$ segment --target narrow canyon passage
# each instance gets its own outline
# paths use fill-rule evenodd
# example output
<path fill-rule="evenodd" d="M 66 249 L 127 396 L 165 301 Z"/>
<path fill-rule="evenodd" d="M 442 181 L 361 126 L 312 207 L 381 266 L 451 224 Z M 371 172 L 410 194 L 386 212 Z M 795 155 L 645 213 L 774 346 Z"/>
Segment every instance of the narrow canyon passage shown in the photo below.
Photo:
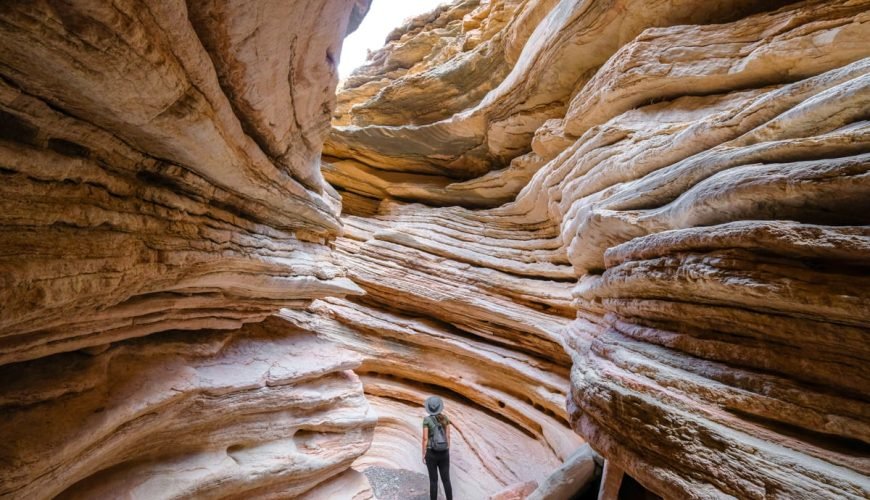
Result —
<path fill-rule="evenodd" d="M 337 71 L 343 40 L 363 22 L 373 0 L 66 0 L 11 0 L 0 5 L 0 435 L 0 498 L 181 498 L 426 499 L 429 485 L 421 453 L 423 400 L 440 395 L 452 424 L 451 475 L 456 499 L 685 498 L 870 498 L 870 17 L 870 0 L 455 0 L 405 22 L 339 86 Z"/>

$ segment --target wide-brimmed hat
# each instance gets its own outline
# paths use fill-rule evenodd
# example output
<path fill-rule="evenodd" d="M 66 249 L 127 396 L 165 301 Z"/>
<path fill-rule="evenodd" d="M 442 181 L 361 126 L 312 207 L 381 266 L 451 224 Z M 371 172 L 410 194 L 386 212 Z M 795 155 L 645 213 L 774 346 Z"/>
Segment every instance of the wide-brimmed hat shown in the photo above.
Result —
<path fill-rule="evenodd" d="M 441 413 L 443 409 L 443 402 L 441 398 L 437 396 L 431 396 L 426 399 L 424 406 L 427 411 L 430 415 L 437 415 Z"/>

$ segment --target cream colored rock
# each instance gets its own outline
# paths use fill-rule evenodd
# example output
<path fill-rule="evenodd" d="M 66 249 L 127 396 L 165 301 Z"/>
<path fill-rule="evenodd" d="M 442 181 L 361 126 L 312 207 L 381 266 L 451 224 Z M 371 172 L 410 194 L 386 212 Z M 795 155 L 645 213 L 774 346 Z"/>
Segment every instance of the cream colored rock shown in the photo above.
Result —
<path fill-rule="evenodd" d="M 530 500 L 568 500 L 576 497 L 591 487 L 600 468 L 595 461 L 601 459 L 589 445 L 585 444 L 576 451 L 556 470 L 524 498 Z"/>
<path fill-rule="evenodd" d="M 489 497 L 489 500 L 524 500 L 533 491 L 537 488 L 537 481 L 530 481 L 511 486 Z"/>
<path fill-rule="evenodd" d="M 338 127 L 325 147 L 333 166 L 327 176 L 351 196 L 355 216 L 346 216 L 348 231 L 335 245 L 354 280 L 367 291 L 366 306 L 436 320 L 504 348 L 561 362 L 554 345 L 563 346 L 574 362 L 568 405 L 574 427 L 611 465 L 661 496 L 685 498 L 866 498 L 870 471 L 862 450 L 869 441 L 865 343 L 870 327 L 866 276 L 868 153 L 866 111 L 868 104 L 868 1 L 796 2 L 753 15 L 737 6 L 690 5 L 696 18 L 671 22 L 663 10 L 626 8 L 611 25 L 608 8 L 562 2 L 548 6 L 508 77 L 477 104 L 437 123 Z M 554 63 L 572 83 L 562 88 L 539 69 Z M 566 309 L 562 294 L 546 295 L 573 285 L 573 300 Z M 485 210 L 405 204 L 500 206 Z M 594 43 L 572 44 L 594 33 Z"/>
<path fill-rule="evenodd" d="M 278 498 L 297 495 L 346 468 L 368 448 L 376 419 L 364 397 L 361 382 L 351 370 L 359 365 L 360 359 L 308 333 L 292 331 L 289 324 L 276 318 L 233 332 L 170 333 L 120 343 L 95 356 L 69 353 L 2 367 L 2 410 L 0 460 L 4 465 L 0 483 L 0 496 L 11 498 L 53 497 L 78 498 L 117 497 L 182 498 L 186 497 L 223 498 L 244 495 Z"/>
<path fill-rule="evenodd" d="M 300 500 L 374 500 L 375 498 L 370 484 L 364 474 L 351 467 L 344 472 L 334 477 L 329 478 L 319 485 L 300 496 Z"/>
<path fill-rule="evenodd" d="M 549 470 L 558 466 L 558 461 L 549 450 L 486 413 L 448 397 L 445 401 L 449 417 L 455 422 L 451 448 L 451 481 L 455 498 L 487 498 L 491 492 L 503 489 L 504 485 L 545 476 Z M 421 423 L 425 413 L 422 409 L 422 402 L 428 394 L 413 387 L 391 382 L 387 385 L 375 384 L 367 396 L 380 419 L 370 451 L 355 463 L 355 467 L 362 468 L 376 466 L 411 470 L 425 474 L 426 468 L 420 457 Z M 397 395 L 400 399 L 413 398 L 407 403 L 394 401 Z M 377 397 L 379 389 L 387 391 L 386 397 Z M 409 453 L 400 453 L 405 449 L 409 449 Z M 366 382 L 367 387 L 373 384 Z"/>
<path fill-rule="evenodd" d="M 286 310 L 281 315 L 299 328 L 316 332 L 321 339 L 331 341 L 359 354 L 364 360 L 357 372 L 361 374 L 367 396 L 379 418 L 372 448 L 353 465 L 360 470 L 373 466 L 427 473 L 421 459 L 422 403 L 433 389 L 444 398 L 448 416 L 454 424 L 451 469 L 455 495 L 462 498 L 485 498 L 509 485 L 532 480 L 542 480 L 580 445 L 581 441 L 566 425 L 564 410 L 564 368 L 540 358 L 482 339 L 476 340 L 432 321 L 424 321 L 351 302 L 332 299 L 315 302 L 306 312 Z"/>
<path fill-rule="evenodd" d="M 667 498 L 865 498 L 870 496 L 868 381 L 868 154 L 869 1 L 861 0 L 783 2 L 693 1 L 467 0 L 421 16 L 391 35 L 389 45 L 346 85 L 325 150 L 324 176 L 342 193 L 347 210 L 340 220 L 337 191 L 322 185 L 315 166 L 334 79 L 329 54 L 365 3 L 329 0 L 300 9 L 301 22 L 288 25 L 281 3 L 116 2 L 109 6 L 14 3 L 0 13 L 2 205 L 0 359 L 13 382 L 0 393 L 14 417 L 1 436 L 11 457 L 36 457 L 2 478 L 28 494 L 108 495 L 114 491 L 217 496 L 215 484 L 226 481 L 231 496 L 371 495 L 358 471 L 375 466 L 420 471 L 421 401 L 432 392 L 443 396 L 457 428 L 453 473 L 462 495 L 478 499 L 531 480 L 545 489 L 588 474 L 589 460 L 571 461 L 583 474 L 558 470 L 584 440 L 607 460 L 608 477 L 628 477 Z M 252 346 L 248 351 L 164 352 L 163 335 L 124 340 L 171 329 L 174 346 L 217 338 Z M 83 411 L 89 434 L 58 427 L 65 393 Z M 301 450 L 325 458 L 309 468 L 275 466 Z M 232 333 L 184 331 L 205 328 L 238 328 L 283 308 L 282 317 Z M 327 370 L 299 381 L 266 366 Z M 23 423 L 28 412 L 46 412 L 47 432 Z M 301 338 L 305 360 L 289 361 L 286 347 Z M 103 375 L 89 391 L 71 393 L 94 371 Z M 294 404 L 317 401 L 316 425 Z M 315 425 L 325 436 L 291 434 L 295 425 Z M 202 425 L 178 417 L 188 401 Z M 363 389 L 342 360 L 356 358 Z M 313 23 L 318 5 L 338 22 Z M 375 427 L 360 391 L 380 417 Z M 105 400 L 126 411 L 96 411 Z M 47 441 L 68 443 L 50 455 Z"/>
<path fill-rule="evenodd" d="M 334 118 L 335 123 L 361 125 L 403 125 L 410 122 L 425 123 L 444 118 L 478 100 L 498 82 L 510 68 L 499 51 L 500 32 L 520 2 L 513 0 L 465 0 L 452 4 L 446 3 L 432 12 L 411 19 L 389 34 L 385 47 L 370 55 L 368 63 L 355 71 L 343 84 Z M 475 75 L 474 79 L 462 78 L 469 74 Z M 456 61 L 445 66 L 446 61 Z"/>
<path fill-rule="evenodd" d="M 799 80 L 852 62 L 867 55 L 863 40 L 870 17 L 863 2 L 815 2 L 801 9 L 785 9 L 740 20 L 727 25 L 683 26 L 649 29 L 618 51 L 572 100 L 564 119 L 565 133 L 577 138 L 590 128 L 646 102 L 690 94 L 707 95 L 742 87 L 762 87 L 790 80 Z"/>
<path fill-rule="evenodd" d="M 282 307 L 299 307 L 322 296 L 359 292 L 321 244 L 339 231 L 337 198 L 318 178 L 320 144 L 326 132 L 335 78 L 334 63 L 322 58 L 325 52 L 336 54 L 354 9 L 364 9 L 365 2 L 330 0 L 311 4 L 307 17 L 332 16 L 336 21 L 291 48 L 284 28 L 292 14 L 276 3 L 258 3 L 259 11 L 249 11 L 244 4 L 196 4 L 191 12 L 182 1 L 129 1 L 111 3 L 73 2 L 61 6 L 43 2 L 12 2 L 0 11 L 0 72 L 0 110 L 3 122 L 0 156 L 3 160 L 0 272 L 2 276 L 0 327 L 0 364 L 85 348 L 172 329 L 238 328 L 246 322 L 259 321 Z M 289 69 L 307 79 L 287 88 Z M 258 59 L 257 50 L 271 52 L 270 59 Z M 258 16 L 271 20 L 259 30 Z M 298 11 L 291 23 L 301 27 Z M 288 92 L 303 92 L 290 100 Z"/>
<path fill-rule="evenodd" d="M 323 188 L 319 159 L 322 142 L 329 128 L 330 116 L 323 110 L 333 108 L 335 103 L 334 92 L 337 81 L 336 65 L 340 56 L 342 39 L 354 27 L 347 25 L 367 10 L 368 2 L 364 0 L 330 0 L 298 4 L 279 0 L 230 2 L 212 1 L 188 3 L 190 21 L 214 64 L 223 91 L 230 99 L 235 113 L 247 135 L 251 137 L 268 157 L 308 187 L 318 192 Z M 315 22 L 325 19 L 335 20 L 335 23 Z"/>
<path fill-rule="evenodd" d="M 557 364 L 535 355 L 524 353 L 515 348 L 498 345 L 488 338 L 474 339 L 431 321 L 419 321 L 410 316 L 388 312 L 348 301 L 331 300 L 314 302 L 308 312 L 285 310 L 281 316 L 302 329 L 316 332 L 320 337 L 344 346 L 362 355 L 365 361 L 358 372 L 430 386 L 436 386 L 456 394 L 511 423 L 521 432 L 544 442 L 560 461 L 571 454 L 580 442 L 565 426 L 564 397 L 566 370 Z"/>
<path fill-rule="evenodd" d="M 621 46 L 647 27 L 709 21 L 715 19 L 752 10 L 755 3 L 738 0 L 708 3 L 699 9 L 690 2 L 648 2 L 635 6 L 632 2 L 603 4 L 585 0 L 539 0 L 526 2 L 517 13 L 515 22 L 507 24 L 504 42 L 510 44 L 509 55 L 510 71 L 479 101 L 435 122 L 422 124 L 352 126 L 336 127 L 323 149 L 327 155 L 342 158 L 352 157 L 380 170 L 444 176 L 456 180 L 466 180 L 506 166 L 516 157 L 528 152 L 530 143 L 536 129 L 549 119 L 561 117 L 575 88 L 582 83 Z M 472 64 L 465 66 L 460 61 L 456 60 L 465 74 L 455 81 L 474 81 L 479 71 L 489 74 L 491 69 Z M 455 67 L 453 61 L 446 61 L 438 68 Z"/>

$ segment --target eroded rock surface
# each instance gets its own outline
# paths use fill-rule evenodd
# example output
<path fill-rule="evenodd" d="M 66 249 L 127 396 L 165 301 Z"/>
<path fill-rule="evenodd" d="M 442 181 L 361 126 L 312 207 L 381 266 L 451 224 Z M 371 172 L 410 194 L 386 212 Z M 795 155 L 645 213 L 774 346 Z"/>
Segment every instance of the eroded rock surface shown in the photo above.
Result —
<path fill-rule="evenodd" d="M 117 343 L 101 354 L 66 353 L 0 368 L 3 420 L 0 424 L 0 456 L 4 469 L 1 496 L 13 498 L 53 497 L 72 498 L 101 498 L 123 496 L 146 498 L 232 497 L 241 495 L 280 498 L 296 496 L 345 469 L 368 448 L 377 418 L 365 398 L 360 380 L 353 372 L 361 359 L 307 332 L 292 331 L 279 318 L 272 319 L 231 332 L 168 333 Z"/>
<path fill-rule="evenodd" d="M 221 3 L 142 1 L 95 3 L 10 2 L 0 11 L 2 139 L 2 187 L 3 275 L 0 362 L 18 361 L 171 329 L 238 328 L 245 322 L 259 321 L 282 306 L 299 306 L 322 296 L 358 292 L 319 243 L 339 231 L 337 199 L 319 176 L 320 145 L 327 130 L 336 77 L 334 62 L 353 11 L 365 8 L 365 2 L 330 0 L 311 3 L 308 11 L 290 13 L 282 2 Z M 335 22 L 315 33 L 288 33 L 286 24 L 301 27 L 300 14 L 310 19 L 332 18 Z M 287 84 L 288 73 L 299 81 Z"/>
<path fill-rule="evenodd" d="M 305 2 L 112 2 L 9 2 L 0 11 L 0 205 L 0 302 L 0 399 L 6 420 L 0 425 L 0 495 L 90 497 L 126 494 L 147 496 L 369 498 L 375 493 L 362 472 L 369 467 L 424 473 L 419 450 L 423 399 L 439 393 L 456 425 L 452 464 L 456 496 L 482 499 L 501 491 L 565 485 L 590 473 L 589 456 L 571 461 L 584 441 L 616 471 L 667 498 L 867 498 L 870 494 L 870 383 L 865 367 L 870 359 L 870 199 L 868 117 L 870 78 L 870 4 L 867 0 L 743 1 L 462 0 L 407 22 L 333 98 L 341 39 L 368 7 L 364 0 Z"/>
<path fill-rule="evenodd" d="M 375 420 L 352 369 L 358 363 L 336 349 L 325 351 L 321 341 L 286 330 L 277 336 L 239 328 L 288 307 L 306 307 L 313 299 L 361 292 L 335 261 L 326 242 L 340 232 L 339 199 L 320 176 L 320 147 L 329 128 L 341 41 L 369 7 L 365 0 L 328 0 L 299 3 L 122 0 L 117 2 L 10 1 L 0 8 L 0 311 L 0 394 L 3 418 L 0 428 L 0 496 L 7 498 L 95 497 L 190 498 L 296 496 L 344 470 L 368 448 Z"/>
<path fill-rule="evenodd" d="M 421 403 L 433 392 L 442 396 L 449 417 L 454 425 L 451 454 L 451 474 L 456 495 L 463 498 L 484 498 L 508 485 L 545 477 L 582 442 L 571 432 L 564 408 L 567 368 L 538 357 L 472 338 L 444 324 L 387 312 L 379 308 L 335 299 L 315 302 L 307 311 L 284 311 L 281 316 L 301 329 L 316 332 L 321 339 L 330 341 L 362 356 L 362 364 L 356 371 L 362 379 L 366 394 L 379 419 L 371 449 L 354 464 L 359 469 L 373 466 L 427 473 L 421 458 L 422 420 L 425 414 Z"/>
<path fill-rule="evenodd" d="M 462 104 L 445 96 L 445 117 L 429 116 L 431 98 L 420 101 L 419 116 L 409 101 L 399 116 L 383 104 L 386 95 L 414 95 L 424 75 L 463 68 L 470 83 L 478 80 L 471 50 L 444 61 L 420 55 L 413 73 L 390 73 L 381 63 L 447 22 L 446 47 L 473 31 L 450 24 L 450 10 L 441 11 L 426 29 L 410 23 L 359 76 L 389 90 L 368 94 L 355 81 L 338 100 L 357 103 L 341 117 L 327 142 L 325 175 L 344 194 L 346 232 L 335 247 L 356 283 L 367 291 L 367 306 L 439 321 L 475 339 L 562 365 L 566 352 L 573 364 L 568 409 L 575 430 L 612 464 L 660 496 L 686 498 L 865 498 L 870 492 L 868 377 L 870 310 L 868 140 L 870 2 L 859 1 L 770 3 L 731 2 L 645 3 L 644 9 L 629 2 L 523 2 L 487 43 L 518 42 L 505 59 L 511 70 L 481 97 L 471 92 Z M 513 33 L 524 15 L 525 36 Z"/>

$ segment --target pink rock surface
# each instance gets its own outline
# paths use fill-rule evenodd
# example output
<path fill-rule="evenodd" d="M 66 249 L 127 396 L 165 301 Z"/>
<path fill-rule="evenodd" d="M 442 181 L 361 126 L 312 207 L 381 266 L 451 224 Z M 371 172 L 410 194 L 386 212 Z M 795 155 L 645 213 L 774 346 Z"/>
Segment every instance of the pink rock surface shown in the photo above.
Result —
<path fill-rule="evenodd" d="M 336 247 L 354 280 L 367 292 L 366 305 L 448 325 L 467 336 L 561 364 L 564 351 L 573 361 L 568 407 L 574 429 L 614 466 L 660 496 L 679 498 L 865 498 L 870 490 L 868 461 L 867 336 L 870 329 L 867 274 L 868 178 L 868 1 L 753 3 L 646 4 L 642 10 L 627 2 L 527 2 L 543 9 L 522 47 L 510 73 L 482 98 L 438 121 L 397 123 L 386 110 L 383 125 L 372 115 L 382 94 L 368 98 L 359 86 L 344 91 L 372 103 L 356 127 L 339 124 L 327 142 L 327 176 L 345 195 L 347 231 Z M 394 95 L 420 81 L 384 72 Z M 475 70 L 460 55 L 427 71 Z M 400 36 L 378 58 L 402 50 Z"/>
<path fill-rule="evenodd" d="M 232 332 L 167 333 L 119 343 L 94 356 L 74 352 L 0 367 L 3 420 L 0 424 L 0 462 L 4 463 L 0 495 L 14 498 L 49 497 L 78 498 L 135 497 L 183 498 L 190 497 L 223 498 L 244 495 L 278 498 L 297 495 L 346 468 L 369 447 L 376 418 L 364 396 L 359 378 L 352 371 L 361 359 L 307 332 L 292 331 L 278 318 L 273 319 Z"/>
<path fill-rule="evenodd" d="M 780 2 L 716 1 L 463 0 L 407 21 L 334 98 L 341 39 L 367 9 L 365 0 L 199 2 L 132 0 L 9 3 L 0 10 L 0 404 L 0 496 L 19 497 L 372 497 L 363 467 L 391 467 L 419 472 L 420 403 L 429 394 L 442 394 L 456 423 L 455 476 L 462 497 L 483 498 L 533 480 L 542 499 L 588 473 L 593 449 L 607 460 L 608 468 L 667 498 L 867 498 L 870 494 L 868 375 L 870 224 L 867 109 L 870 102 L 870 1 L 858 0 Z M 591 449 L 580 461 L 571 457 L 585 440 Z"/>
<path fill-rule="evenodd" d="M 294 45 L 282 27 L 290 14 L 279 2 L 258 4 L 258 11 L 238 2 L 217 6 L 196 1 L 192 11 L 182 1 L 127 1 L 108 4 L 80 1 L 58 4 L 46 2 L 11 2 L 0 11 L 1 110 L 4 124 L 0 156 L 3 160 L 0 270 L 4 285 L 0 291 L 0 365 L 172 329 L 237 328 L 286 306 L 299 306 L 322 296 L 358 292 L 321 244 L 339 231 L 337 199 L 318 177 L 320 145 L 326 133 L 336 78 L 334 63 L 324 57 L 327 52 L 337 55 L 353 10 L 366 7 L 351 0 L 316 1 L 293 22 L 300 27 L 302 14 L 311 19 L 331 18 L 336 21 Z M 303 74 L 305 83 L 293 85 L 293 92 L 303 92 L 288 104 L 287 72 Z M 284 67 L 284 87 L 273 84 Z M 257 30 L 260 17 L 275 21 Z M 257 57 L 257 50 L 273 53 L 270 59 Z M 267 107 L 276 117 L 257 113 Z"/>
<path fill-rule="evenodd" d="M 537 481 L 530 481 L 511 486 L 489 497 L 489 500 L 525 500 L 531 492 L 535 490 L 538 486 Z"/>

